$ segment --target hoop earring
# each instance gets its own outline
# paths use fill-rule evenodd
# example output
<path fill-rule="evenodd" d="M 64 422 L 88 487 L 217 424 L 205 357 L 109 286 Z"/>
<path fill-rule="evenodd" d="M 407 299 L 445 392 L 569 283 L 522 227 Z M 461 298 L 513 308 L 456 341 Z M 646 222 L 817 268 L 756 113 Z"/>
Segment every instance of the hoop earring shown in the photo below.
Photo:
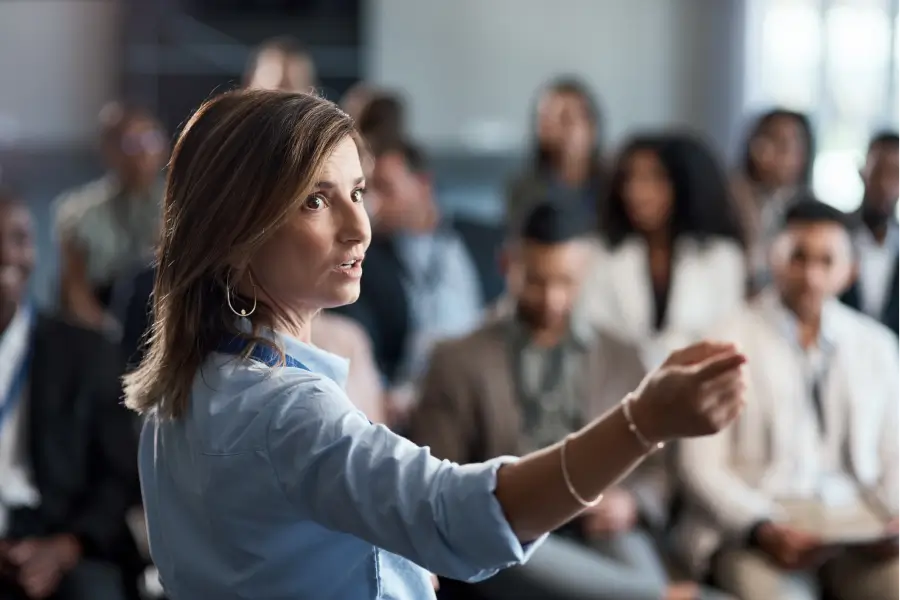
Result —
<path fill-rule="evenodd" d="M 253 302 L 249 312 L 245 309 L 236 310 L 232 303 L 230 281 L 230 273 L 226 278 L 226 301 L 229 308 L 236 316 L 243 317 L 249 317 L 255 312 L 257 305 L 256 287 L 252 279 L 252 274 L 248 271 L 248 276 L 254 291 Z"/>

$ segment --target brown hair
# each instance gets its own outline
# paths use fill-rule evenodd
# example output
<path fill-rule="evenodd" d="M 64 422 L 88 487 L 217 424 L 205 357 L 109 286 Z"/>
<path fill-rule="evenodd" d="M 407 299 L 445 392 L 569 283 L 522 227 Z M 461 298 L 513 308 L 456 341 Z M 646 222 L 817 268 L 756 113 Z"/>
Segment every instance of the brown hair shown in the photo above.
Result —
<path fill-rule="evenodd" d="M 356 138 L 352 120 L 333 103 L 310 94 L 255 90 L 230 92 L 204 103 L 190 119 L 176 142 L 169 167 L 163 214 L 164 221 L 153 294 L 154 320 L 146 353 L 139 367 L 124 378 L 126 405 L 141 413 L 154 410 L 160 418 L 177 418 L 186 411 L 194 378 L 207 355 L 216 349 L 225 333 L 237 334 L 235 316 L 227 306 L 228 292 L 237 306 L 249 307 L 248 303 L 227 289 L 229 283 L 239 281 L 252 254 L 275 232 L 298 207 L 336 146 L 348 136 Z M 265 306 L 254 313 L 265 318 Z"/>

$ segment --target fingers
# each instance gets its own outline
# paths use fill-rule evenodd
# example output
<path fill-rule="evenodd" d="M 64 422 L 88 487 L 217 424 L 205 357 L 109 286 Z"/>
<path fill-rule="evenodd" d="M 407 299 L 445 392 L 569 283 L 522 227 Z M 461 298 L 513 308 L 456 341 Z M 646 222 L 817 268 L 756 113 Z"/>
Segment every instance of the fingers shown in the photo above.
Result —
<path fill-rule="evenodd" d="M 692 367 L 693 376 L 698 384 L 702 384 L 730 371 L 735 371 L 747 361 L 745 356 L 732 349 L 732 350 L 720 353 L 706 359 Z"/>
<path fill-rule="evenodd" d="M 690 366 L 710 358 L 711 356 L 735 350 L 734 345 L 728 343 L 708 341 L 703 341 L 675 351 L 671 353 L 665 362 L 665 366 Z"/>

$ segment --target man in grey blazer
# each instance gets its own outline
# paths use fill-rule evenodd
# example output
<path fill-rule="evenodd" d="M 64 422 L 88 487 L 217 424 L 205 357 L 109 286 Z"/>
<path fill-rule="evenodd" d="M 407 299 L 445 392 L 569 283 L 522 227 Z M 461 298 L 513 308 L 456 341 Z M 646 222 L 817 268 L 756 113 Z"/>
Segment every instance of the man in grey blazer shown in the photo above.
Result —
<path fill-rule="evenodd" d="M 644 371 L 637 349 L 593 328 L 575 306 L 591 254 L 587 228 L 579 210 L 560 203 L 540 204 L 525 220 L 519 238 L 507 249 L 506 268 L 510 293 L 484 325 L 467 336 L 439 344 L 434 351 L 411 422 L 410 437 L 414 442 L 429 446 L 436 456 L 464 464 L 501 455 L 519 455 L 565 436 L 616 405 L 643 377 Z M 596 507 L 567 529 L 568 537 L 556 536 L 523 567 L 510 570 L 479 586 L 489 598 L 524 598 L 577 599 L 656 600 L 660 598 L 696 598 L 697 588 L 692 583 L 671 585 L 648 529 L 663 529 L 668 512 L 667 482 L 664 453 L 651 456 Z"/>

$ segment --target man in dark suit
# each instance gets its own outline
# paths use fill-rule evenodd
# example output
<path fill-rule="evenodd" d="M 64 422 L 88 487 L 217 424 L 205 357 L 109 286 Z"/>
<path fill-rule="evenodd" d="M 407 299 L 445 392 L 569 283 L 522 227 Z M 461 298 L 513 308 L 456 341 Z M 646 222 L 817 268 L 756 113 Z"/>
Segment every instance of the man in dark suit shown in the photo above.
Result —
<path fill-rule="evenodd" d="M 842 298 L 845 303 L 875 318 L 897 333 L 898 329 L 898 255 L 898 226 L 896 216 L 898 197 L 900 193 L 900 165 L 897 132 L 882 132 L 873 137 L 869 146 L 865 164 L 861 172 L 864 188 L 864 196 L 858 215 L 860 223 L 854 235 L 858 253 L 858 277 Z"/>
<path fill-rule="evenodd" d="M 135 494 L 136 464 L 134 437 L 129 414 L 119 403 L 121 365 L 118 351 L 97 334 L 66 323 L 33 309 L 27 301 L 28 282 L 35 260 L 32 219 L 26 207 L 10 192 L 0 192 L 0 483 L 0 599 L 117 600 L 124 598 L 122 575 L 108 560 L 128 535 L 123 514 Z"/>

